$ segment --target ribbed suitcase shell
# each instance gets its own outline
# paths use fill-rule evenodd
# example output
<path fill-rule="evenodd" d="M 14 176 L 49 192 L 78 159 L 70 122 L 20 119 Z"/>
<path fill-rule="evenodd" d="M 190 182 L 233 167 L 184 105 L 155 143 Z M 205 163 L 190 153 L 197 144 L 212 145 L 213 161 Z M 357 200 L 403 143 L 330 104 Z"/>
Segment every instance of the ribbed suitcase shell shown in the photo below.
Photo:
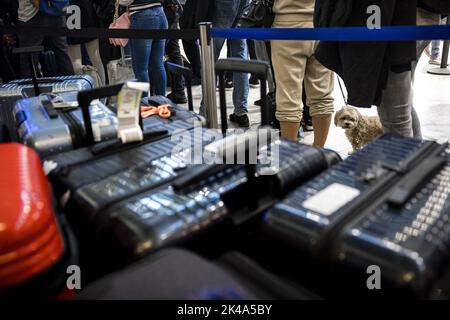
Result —
<path fill-rule="evenodd" d="M 371 183 L 365 181 L 360 178 L 368 173 L 383 170 L 383 166 L 397 166 L 413 156 L 423 144 L 420 140 L 406 139 L 392 135 L 386 135 L 373 141 L 363 149 L 335 166 L 324 172 L 294 191 L 285 199 L 268 212 L 264 219 L 265 231 L 306 251 L 310 254 L 315 254 L 323 235 L 327 232 L 328 228 L 336 223 L 346 216 L 345 206 L 329 216 L 312 211 L 303 207 L 304 201 L 331 185 L 336 183 L 357 189 L 362 195 L 371 190 Z M 385 176 L 389 173 L 385 169 L 380 176 Z"/>
<path fill-rule="evenodd" d="M 17 136 L 13 113 L 12 111 L 17 100 L 23 98 L 32 97 L 35 95 L 33 83 L 32 83 L 31 79 L 23 79 L 21 80 L 15 80 L 0 86 L 0 119 L 7 127 L 13 141 L 17 141 Z M 53 77 L 38 79 L 40 88 L 42 93 L 47 92 L 58 93 L 74 91 L 79 91 L 93 88 L 95 84 L 94 80 L 90 76 L 82 75 L 76 76 L 69 76 Z"/>
<path fill-rule="evenodd" d="M 96 233 L 99 238 L 99 242 L 113 248 L 118 257 L 122 255 L 128 259 L 134 259 L 149 252 L 190 238 L 200 231 L 204 231 L 226 218 L 231 219 L 230 214 L 234 212 L 228 205 L 242 200 L 243 194 L 234 194 L 235 199 L 224 200 L 223 195 L 244 185 L 247 180 L 245 169 L 243 165 L 228 165 L 225 170 L 219 172 L 204 180 L 199 180 L 196 185 L 188 190 L 177 192 L 171 186 L 170 181 L 167 185 L 152 189 L 113 205 L 90 218 L 91 227 Z M 285 141 L 274 142 L 279 145 L 280 165 L 279 172 L 269 178 L 277 182 L 278 193 L 268 195 L 274 198 L 281 196 L 279 192 L 283 193 L 294 185 L 301 184 L 322 171 L 339 159 L 335 153 Z M 91 185 L 81 189 L 77 195 L 79 202 L 91 203 L 101 189 L 105 190 L 105 183 L 113 179 L 107 179 L 96 186 Z M 172 167 L 177 165 L 166 161 L 163 170 L 154 170 L 153 175 L 166 173 L 169 177 L 174 174 Z M 108 192 L 108 196 L 113 197 L 124 191 L 119 188 L 111 188 Z M 263 176 L 259 182 L 263 185 L 265 181 Z"/>
<path fill-rule="evenodd" d="M 39 157 L 32 149 L 22 145 L 10 143 L 0 145 L 0 152 L 2 156 L 2 166 L 0 182 L 0 264 L 0 290 L 13 286 L 19 285 L 44 272 L 58 262 L 65 249 L 64 241 L 62 237 L 54 214 L 51 191 L 46 177 L 42 169 Z"/>
<path fill-rule="evenodd" d="M 20 142 L 32 147 L 44 158 L 54 154 L 68 151 L 83 146 L 83 137 L 85 137 L 85 131 L 82 113 L 80 109 L 68 110 L 59 110 L 57 118 L 50 118 L 40 100 L 45 98 L 43 96 L 18 100 L 15 106 L 13 112 Z M 90 110 L 95 139 L 98 142 L 113 139 L 117 137 L 117 118 L 115 114 L 102 103 L 99 101 L 90 105 Z M 71 124 L 63 117 L 71 117 L 73 124 Z M 67 95 L 63 94 L 62 96 L 67 102 Z"/>
<path fill-rule="evenodd" d="M 360 270 L 369 265 L 376 265 L 380 267 L 384 283 L 418 297 L 425 298 L 431 287 L 449 265 L 450 259 L 449 251 L 450 247 L 450 145 L 440 155 L 446 160 L 446 165 L 428 180 L 423 182 L 422 186 L 404 206 L 400 207 L 389 205 L 386 201 L 389 191 L 382 197 L 343 229 L 334 249 L 335 261 L 342 267 Z"/>

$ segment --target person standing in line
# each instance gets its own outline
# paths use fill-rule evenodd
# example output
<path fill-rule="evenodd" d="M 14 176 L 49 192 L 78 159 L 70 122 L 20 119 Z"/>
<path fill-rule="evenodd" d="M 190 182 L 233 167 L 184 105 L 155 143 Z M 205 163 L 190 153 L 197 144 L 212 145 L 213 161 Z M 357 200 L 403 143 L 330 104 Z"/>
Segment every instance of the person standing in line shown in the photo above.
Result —
<path fill-rule="evenodd" d="M 247 114 L 248 112 L 249 76 L 247 73 L 233 73 L 233 98 L 234 112 L 230 116 L 230 121 L 236 124 L 240 127 L 248 127 L 251 125 Z M 248 4 L 248 0 L 215 0 L 214 3 L 213 28 L 235 28 L 240 18 L 240 15 L 244 8 Z M 248 60 L 248 50 L 246 40 L 241 39 L 237 40 L 228 40 L 230 44 L 231 57 L 244 59 Z M 226 39 L 220 38 L 215 38 L 214 45 L 215 59 L 218 60 Z M 204 114 L 204 105 L 202 101 L 199 113 Z"/>
<path fill-rule="evenodd" d="M 130 39 L 131 56 L 132 56 L 134 74 L 138 81 L 143 82 L 149 82 L 155 95 L 166 95 L 167 77 L 164 64 L 165 40 L 161 39 L 154 40 L 152 39 Z M 121 6 L 126 6 L 130 16 L 131 24 L 130 29 L 168 29 L 168 22 L 163 9 L 164 0 L 118 0 Z"/>
<path fill-rule="evenodd" d="M 99 39 L 87 38 L 68 38 L 67 40 L 69 45 L 68 52 L 72 62 L 76 74 L 81 74 L 83 65 L 82 60 L 82 52 L 81 45 L 84 44 L 90 61 L 97 71 L 102 82 L 97 85 L 102 86 L 106 85 L 105 75 L 105 71 L 100 54 L 99 43 Z M 71 5 L 77 5 L 81 11 L 81 27 L 84 28 L 90 27 L 95 28 L 101 27 L 100 26 L 96 12 L 90 0 L 70 0 Z"/>
<path fill-rule="evenodd" d="M 171 88 L 172 92 L 166 96 L 172 101 L 179 104 L 183 104 L 187 103 L 187 98 L 185 92 L 185 83 L 183 77 L 175 74 L 172 75 L 173 82 L 174 83 L 170 84 L 174 86 Z M 178 23 L 180 18 L 183 13 L 183 8 L 181 2 L 178 4 L 170 3 L 166 2 L 164 8 L 165 13 L 169 24 L 169 29 L 179 29 Z M 179 65 L 183 66 L 183 60 L 180 49 L 179 40 L 177 39 L 170 39 L 166 41 L 166 54 L 168 58 L 168 61 Z"/>
<path fill-rule="evenodd" d="M 26 47 L 39 46 L 45 43 L 45 47 L 54 52 L 56 61 L 58 75 L 74 75 L 74 70 L 71 61 L 68 55 L 68 46 L 66 37 L 58 37 L 39 35 L 19 35 L 19 45 L 22 47 Z M 48 27 L 50 28 L 65 27 L 66 23 L 65 13 L 61 12 L 57 15 L 53 15 L 45 12 L 44 8 L 40 8 L 40 2 L 35 0 L 18 0 L 18 15 L 19 25 L 30 27 Z M 21 69 L 21 77 L 26 78 L 31 77 L 31 71 L 27 59 L 24 55 L 21 55 L 20 61 Z M 37 65 L 38 61 L 37 55 L 34 55 L 35 65 Z"/>
<path fill-rule="evenodd" d="M 319 41 L 283 41 L 277 40 L 271 42 L 272 60 L 276 84 L 276 99 L 277 105 L 276 116 L 280 123 L 282 137 L 297 142 L 299 129 L 302 118 L 302 84 L 304 83 L 307 99 L 307 103 L 310 108 L 314 130 L 314 146 L 321 147 L 325 146 L 334 109 L 334 101 L 332 94 L 334 87 L 334 74 L 320 63 L 316 58 L 314 53 Z M 309 28 L 313 27 L 314 10 L 315 0 L 277 0 L 274 5 L 275 19 L 272 28 Z"/>

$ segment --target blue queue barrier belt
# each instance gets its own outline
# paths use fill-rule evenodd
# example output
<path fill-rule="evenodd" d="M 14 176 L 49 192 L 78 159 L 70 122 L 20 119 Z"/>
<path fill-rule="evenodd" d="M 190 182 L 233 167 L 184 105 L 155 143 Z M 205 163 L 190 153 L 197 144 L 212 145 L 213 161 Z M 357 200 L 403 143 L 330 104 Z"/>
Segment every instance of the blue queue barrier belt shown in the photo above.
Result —
<path fill-rule="evenodd" d="M 385 27 L 378 29 L 371 30 L 365 27 L 324 28 L 280 29 L 211 29 L 211 37 L 216 38 L 239 39 L 272 40 L 310 40 L 333 41 L 406 41 L 429 40 L 445 40 L 450 39 L 450 25 L 444 25 L 442 26 L 407 26 Z M 199 39 L 199 29 L 168 30 L 154 29 L 113 29 L 101 28 L 84 28 L 77 30 L 70 30 L 65 28 L 32 27 L 22 26 L 0 26 L 0 34 L 60 36 L 83 38 L 119 38 L 142 39 Z"/>
<path fill-rule="evenodd" d="M 211 29 L 211 35 L 214 38 L 241 39 L 266 40 L 310 40 L 333 41 L 407 41 L 430 40 L 445 40 L 450 39 L 450 26 L 447 25 L 443 26 L 404 26 L 386 27 L 371 30 L 366 27 L 319 28 L 300 28 L 294 29 L 290 28 L 270 29 Z"/>

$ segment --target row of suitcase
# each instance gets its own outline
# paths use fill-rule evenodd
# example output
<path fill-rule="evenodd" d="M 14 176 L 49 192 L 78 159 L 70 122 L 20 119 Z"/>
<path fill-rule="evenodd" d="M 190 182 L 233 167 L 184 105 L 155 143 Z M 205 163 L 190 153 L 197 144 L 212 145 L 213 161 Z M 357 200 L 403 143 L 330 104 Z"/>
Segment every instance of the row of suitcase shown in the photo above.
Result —
<path fill-rule="evenodd" d="M 382 270 L 382 283 L 398 295 L 398 290 L 419 297 L 426 297 L 448 268 L 449 200 L 450 147 L 387 135 L 375 141 L 358 153 L 326 170 L 330 162 L 316 165 L 325 158 L 337 160 L 331 154 L 306 146 L 284 142 L 284 159 L 292 158 L 281 165 L 278 175 L 269 178 L 259 177 L 256 185 L 260 186 L 255 194 L 259 200 L 269 197 L 273 201 L 268 205 L 259 202 L 259 206 L 271 208 L 260 219 L 264 234 L 268 235 L 277 251 L 289 248 L 285 258 L 274 261 L 278 269 L 267 263 L 268 269 L 285 276 L 298 267 L 292 254 L 302 258 L 299 263 L 317 259 L 321 265 L 333 265 L 336 272 L 351 273 L 344 280 L 362 280 L 366 267 L 376 265 Z M 106 271 L 118 270 L 130 263 L 169 246 L 180 245 L 185 246 L 187 239 L 196 236 L 208 241 L 208 250 L 216 250 L 211 234 L 214 225 L 226 225 L 225 236 L 237 228 L 234 219 L 242 207 L 236 205 L 241 194 L 250 194 L 245 168 L 237 166 L 220 167 L 217 172 L 200 183 L 196 182 L 185 190 L 177 188 L 177 179 L 168 178 L 166 182 L 148 186 L 147 191 L 139 190 L 136 195 L 107 204 L 96 213 L 79 207 L 67 208 L 70 225 L 74 229 L 82 253 L 86 253 L 83 244 L 90 246 L 95 259 L 89 262 L 104 268 L 113 263 L 115 267 Z M 39 158 L 29 149 L 5 143 L 2 147 L 10 175 L 3 180 L 2 193 L 12 198 L 20 190 L 22 199 L 31 199 L 23 204 L 31 206 L 33 197 L 47 200 L 47 204 L 26 209 L 43 213 L 51 207 L 46 179 L 38 168 Z M 40 239 L 30 238 L 38 226 L 34 220 L 33 228 L 25 223 L 21 238 L 43 243 Z M 282 185 L 286 176 L 295 181 L 293 189 L 273 188 Z M 85 197 L 94 201 L 108 191 L 100 188 Z M 10 281 L 16 279 L 11 272 L 26 268 L 0 268 Z M 28 171 L 31 176 L 22 176 L 27 182 L 18 181 L 15 187 L 10 183 L 21 176 L 16 171 Z M 332 210 L 325 206 L 314 207 L 316 199 L 331 202 Z M 47 252 L 62 255 L 61 247 L 69 247 L 50 243 L 53 249 Z M 115 288 L 111 297 L 126 297 L 126 293 Z M 4 236 L 1 243 L 15 242 L 17 238 Z M 111 277 L 127 277 L 127 268 Z M 13 210 L 16 204 L 12 201 L 3 210 Z M 38 237 L 52 237 L 51 228 L 46 227 L 49 231 Z M 159 159 L 161 164 L 172 163 L 163 157 Z M 305 169 L 307 163 L 314 163 L 313 170 Z M 82 199 L 82 195 L 73 199 L 73 206 Z M 245 214 L 252 215 L 244 200 Z M 350 198 L 347 188 L 357 190 Z M 161 178 L 164 174 L 154 171 L 153 176 Z M 48 225 L 50 217 L 39 219 Z M 292 164 L 298 164 L 298 170 L 292 170 Z M 107 180 L 114 181 L 118 176 L 110 176 Z M 121 185 L 129 188 L 133 183 Z M 7 266 L 15 266 L 9 260 Z M 109 280 L 101 280 L 105 286 Z M 268 250 L 266 256 L 272 257 Z M 9 253 L 1 252 L 4 257 Z"/>
<path fill-rule="evenodd" d="M 203 146 L 211 144 L 216 136 L 205 130 L 195 130 L 187 121 L 179 120 L 161 126 L 151 140 L 112 148 L 90 146 L 46 158 L 47 164 L 54 164 L 49 175 L 81 246 L 82 258 L 95 265 L 104 263 L 116 269 L 147 254 L 175 244 L 185 245 L 188 239 L 196 236 L 205 239 L 210 239 L 213 226 L 233 225 L 225 231 L 232 232 L 239 223 L 269 208 L 262 221 L 264 233 L 276 238 L 272 243 L 279 252 L 285 242 L 297 248 L 299 257 L 315 257 L 331 265 L 336 262 L 345 270 L 360 269 L 370 263 L 381 266 L 383 279 L 394 288 L 405 288 L 417 295 L 427 294 L 442 274 L 447 265 L 449 199 L 448 194 L 449 146 L 389 136 L 384 136 L 348 159 L 324 170 L 339 160 L 334 153 L 284 141 L 274 141 L 269 144 L 269 151 L 277 146 L 281 161 L 278 170 L 271 176 L 249 175 L 249 165 L 186 165 L 173 158 L 171 152 L 175 144 L 167 134 L 172 126 L 184 126 L 194 142 L 197 134 Z M 35 161 L 27 161 L 35 171 L 38 166 Z M 278 260 L 275 264 L 292 265 L 292 260 L 287 260 L 285 264 Z M 205 246 L 214 252 L 214 241 Z M 254 172 L 261 172 L 257 165 Z M 282 274 L 288 270 L 276 270 Z"/>

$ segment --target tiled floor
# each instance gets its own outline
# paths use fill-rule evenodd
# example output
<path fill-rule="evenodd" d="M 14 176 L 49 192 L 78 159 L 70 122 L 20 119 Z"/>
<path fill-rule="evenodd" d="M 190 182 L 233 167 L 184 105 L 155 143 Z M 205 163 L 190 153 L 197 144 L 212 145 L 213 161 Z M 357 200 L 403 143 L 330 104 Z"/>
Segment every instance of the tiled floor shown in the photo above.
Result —
<path fill-rule="evenodd" d="M 428 74 L 427 70 L 431 67 L 428 63 L 427 57 L 423 56 L 418 66 L 414 86 L 414 104 L 420 118 L 422 126 L 422 132 L 425 139 L 436 140 L 442 142 L 446 141 L 450 139 L 450 76 L 440 76 Z M 350 143 L 348 142 L 342 129 L 335 127 L 333 123 L 332 125 L 326 147 L 334 150 L 341 154 L 341 156 L 346 157 L 351 149 Z M 259 107 L 252 105 L 254 101 L 259 99 L 259 88 L 251 88 L 249 98 L 249 115 L 252 125 L 257 125 L 260 121 L 260 116 Z M 337 82 L 336 82 L 334 93 L 336 111 L 345 104 Z M 193 87 L 194 105 L 197 111 L 200 103 L 201 95 L 201 86 Z M 231 91 L 227 91 L 227 96 L 228 114 L 232 113 L 233 109 L 231 95 Z M 361 109 L 360 111 L 365 115 L 376 115 L 376 107 L 369 109 Z M 303 142 L 311 144 L 314 137 L 312 133 L 306 133 Z"/>

